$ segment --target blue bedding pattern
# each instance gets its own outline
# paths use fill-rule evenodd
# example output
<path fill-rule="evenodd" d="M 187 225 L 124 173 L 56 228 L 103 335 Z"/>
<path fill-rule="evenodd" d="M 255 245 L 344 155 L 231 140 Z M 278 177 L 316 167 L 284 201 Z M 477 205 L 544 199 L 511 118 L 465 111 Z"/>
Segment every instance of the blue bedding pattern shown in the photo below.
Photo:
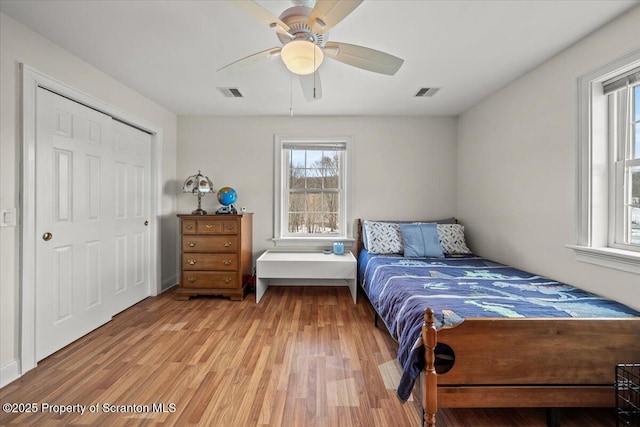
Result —
<path fill-rule="evenodd" d="M 384 322 L 393 338 L 399 343 L 398 359 L 402 368 L 402 376 L 397 390 L 398 396 L 402 401 L 407 401 L 415 382 L 424 366 L 424 349 L 421 338 L 424 310 L 429 307 L 435 311 L 437 329 L 456 326 L 467 318 L 490 317 L 505 317 L 552 318 L 556 317 L 607 318 L 640 317 L 640 313 L 621 304 L 563 283 L 529 273 L 473 255 L 448 256 L 444 258 L 406 258 L 400 255 L 375 255 L 363 250 L 358 257 L 358 278 L 373 307 Z"/>

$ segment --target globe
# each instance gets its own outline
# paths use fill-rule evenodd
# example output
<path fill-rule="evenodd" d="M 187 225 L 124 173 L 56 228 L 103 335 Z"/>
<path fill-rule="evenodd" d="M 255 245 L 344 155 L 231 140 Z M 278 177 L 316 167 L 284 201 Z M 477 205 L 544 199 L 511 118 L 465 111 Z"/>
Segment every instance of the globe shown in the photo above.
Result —
<path fill-rule="evenodd" d="M 237 198 L 237 194 L 234 188 L 228 187 L 223 187 L 218 191 L 217 196 L 219 203 L 225 206 L 229 206 L 236 202 Z"/>

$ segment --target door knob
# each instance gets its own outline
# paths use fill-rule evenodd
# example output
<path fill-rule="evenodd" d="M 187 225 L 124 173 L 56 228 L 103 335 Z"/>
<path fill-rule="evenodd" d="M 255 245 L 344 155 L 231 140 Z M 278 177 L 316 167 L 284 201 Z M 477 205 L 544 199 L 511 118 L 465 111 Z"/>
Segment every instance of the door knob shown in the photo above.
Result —
<path fill-rule="evenodd" d="M 43 234 L 42 238 L 44 241 L 48 241 L 52 239 L 53 236 L 52 233 L 47 232 Z"/>
<path fill-rule="evenodd" d="M 149 221 L 147 220 L 145 220 L 144 223 L 145 226 L 148 226 L 149 225 Z"/>

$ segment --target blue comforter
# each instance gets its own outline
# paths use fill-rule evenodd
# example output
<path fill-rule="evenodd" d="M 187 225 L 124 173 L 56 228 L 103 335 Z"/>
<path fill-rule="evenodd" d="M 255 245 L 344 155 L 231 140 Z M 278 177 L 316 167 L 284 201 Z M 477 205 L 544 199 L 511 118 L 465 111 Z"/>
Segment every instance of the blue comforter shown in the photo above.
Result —
<path fill-rule="evenodd" d="M 399 398 L 405 402 L 409 397 L 415 381 L 424 366 L 424 349 L 421 339 L 421 329 L 425 309 L 429 307 L 435 311 L 437 329 L 456 326 L 466 318 L 491 317 L 513 317 L 546 318 L 560 317 L 603 318 L 640 317 L 640 313 L 623 305 L 563 283 L 529 273 L 473 255 L 451 256 L 444 258 L 407 258 L 391 255 L 373 255 L 364 250 L 358 256 L 358 278 L 373 307 L 384 322 L 393 338 L 399 343 L 398 359 L 402 368 L 402 375 L 397 391 Z"/>

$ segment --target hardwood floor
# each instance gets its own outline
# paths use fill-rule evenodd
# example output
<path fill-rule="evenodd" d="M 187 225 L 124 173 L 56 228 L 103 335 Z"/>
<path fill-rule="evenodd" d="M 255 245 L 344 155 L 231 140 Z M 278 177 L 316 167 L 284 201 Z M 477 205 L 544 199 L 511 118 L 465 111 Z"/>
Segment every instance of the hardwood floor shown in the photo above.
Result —
<path fill-rule="evenodd" d="M 118 315 L 109 323 L 40 362 L 37 368 L 0 390 L 0 403 L 34 403 L 38 413 L 0 413 L 0 425 L 62 426 L 67 425 L 152 426 L 156 425 L 250 426 L 421 426 L 420 409 L 416 402 L 400 403 L 394 393 L 400 370 L 395 355 L 397 346 L 384 329 L 373 327 L 373 311 L 364 296 L 354 305 L 347 287 L 270 287 L 259 305 L 252 294 L 239 303 L 222 298 L 193 298 L 188 301 L 177 301 L 172 291 L 155 298 L 149 298 Z M 545 411 L 538 409 L 514 410 L 442 410 L 438 411 L 438 426 L 545 426 Z M 563 410 L 563 427 L 615 426 L 612 410 Z M 65 408 L 54 405 L 77 405 Z M 68 413 L 55 413 L 63 408 Z"/>

